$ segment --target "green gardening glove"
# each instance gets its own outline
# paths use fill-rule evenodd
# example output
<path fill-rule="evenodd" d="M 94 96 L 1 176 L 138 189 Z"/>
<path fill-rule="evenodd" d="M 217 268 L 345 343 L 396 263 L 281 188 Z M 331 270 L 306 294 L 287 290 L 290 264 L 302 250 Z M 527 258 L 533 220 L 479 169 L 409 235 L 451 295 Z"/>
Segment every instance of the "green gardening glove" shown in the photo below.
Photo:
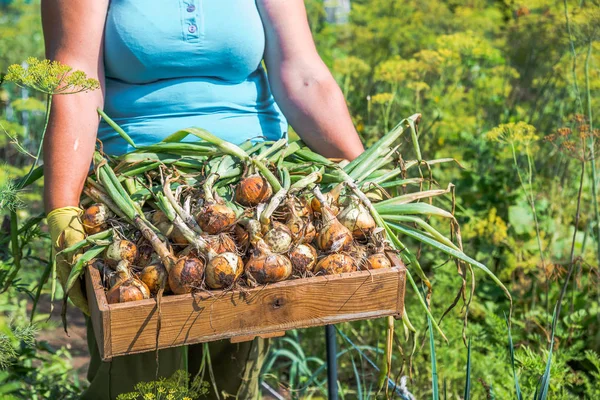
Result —
<path fill-rule="evenodd" d="M 65 292 L 66 290 L 66 285 L 72 266 L 74 260 L 80 252 L 75 252 L 67 254 L 56 254 L 62 250 L 75 244 L 81 241 L 85 238 L 85 232 L 79 216 L 83 214 L 82 210 L 76 207 L 63 207 L 51 211 L 47 216 L 47 222 L 49 227 L 53 250 L 52 256 L 56 258 L 57 276 Z M 86 296 L 82 289 L 81 285 L 75 283 L 67 295 L 74 305 L 80 309 L 87 315 L 89 315 L 89 310 Z"/>

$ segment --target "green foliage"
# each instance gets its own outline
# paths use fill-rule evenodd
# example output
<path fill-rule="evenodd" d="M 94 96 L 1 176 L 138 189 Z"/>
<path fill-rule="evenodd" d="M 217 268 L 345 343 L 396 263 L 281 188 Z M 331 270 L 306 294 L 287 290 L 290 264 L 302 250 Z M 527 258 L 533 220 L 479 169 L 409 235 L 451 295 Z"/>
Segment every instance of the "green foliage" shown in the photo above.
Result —
<path fill-rule="evenodd" d="M 42 60 L 32 57 L 28 57 L 25 63 L 25 67 L 19 64 L 14 64 L 9 66 L 5 78 L 6 81 L 14 83 L 22 87 L 28 87 L 32 89 L 48 95 L 65 94 L 70 94 L 98 89 L 100 85 L 96 79 L 88 78 L 83 71 L 74 71 L 70 66 L 62 64 L 58 61 Z"/>
<path fill-rule="evenodd" d="M 161 378 L 155 381 L 137 383 L 133 392 L 121 394 L 117 396 L 117 400 L 190 400 L 199 398 L 208 392 L 209 382 L 203 382 L 197 377 L 193 379 L 183 370 L 178 370 L 170 378 Z"/>
<path fill-rule="evenodd" d="M 449 262 L 449 248 L 424 249 L 419 253 L 423 276 L 436 287 L 430 300 L 434 316 L 448 337 L 448 344 L 426 330 L 427 318 L 414 296 L 406 296 L 409 318 L 397 323 L 391 378 L 404 383 L 417 398 L 432 397 L 432 348 L 441 399 L 465 398 L 466 365 L 470 365 L 470 398 L 516 399 L 515 384 L 518 379 L 520 398 L 534 398 L 552 349 L 547 399 L 600 398 L 600 301 L 597 244 L 599 240 L 591 166 L 600 138 L 594 113 L 600 104 L 600 8 L 592 2 L 530 0 L 524 3 L 501 1 L 436 1 L 353 0 L 349 24 L 328 25 L 321 0 L 306 1 L 312 33 L 320 53 L 340 85 L 360 135 L 369 146 L 401 119 L 418 111 L 425 117 L 417 132 L 424 159 L 455 158 L 464 168 L 446 166 L 431 171 L 413 169 L 397 179 L 411 179 L 418 184 L 445 187 L 450 180 L 456 184 L 456 218 L 461 224 L 462 249 L 497 275 L 511 292 L 514 302 L 510 341 L 504 316 L 509 307 L 504 292 L 483 274 Z M 24 175 L 43 132 L 42 96 L 5 83 L 0 90 L 0 132 L 0 156 L 12 164 L 0 170 L 0 202 L 5 210 L 19 201 L 39 207 L 40 185 L 26 191 L 16 191 L 9 179 Z M 324 342 L 320 328 L 294 332 L 275 343 L 265 366 L 265 380 L 301 398 L 324 396 Z M 385 320 L 340 324 L 348 340 L 342 342 L 338 358 L 341 397 L 376 399 L 378 371 L 385 334 Z M 37 2 L 14 1 L 0 12 L 0 72 L 30 56 L 41 57 L 43 53 Z M 24 231 L 24 278 L 16 284 L 20 297 L 33 289 L 43 267 L 45 243 L 42 232 Z M 54 92 L 64 68 L 35 60 L 28 68 L 15 66 L 8 77 L 23 85 Z M 450 220 L 404 215 L 402 241 L 409 243 L 417 228 L 451 234 Z M 38 376 L 42 387 L 62 378 L 49 370 L 52 361 L 68 380 L 68 362 L 56 359 L 56 354 L 35 350 L 46 359 L 47 371 Z M 31 390 L 30 374 L 16 382 L 11 374 L 0 374 L 0 395 Z M 552 341 L 552 312 L 569 269 L 573 273 Z M 405 159 L 415 158 L 409 136 L 400 151 Z M 579 219 L 576 219 L 578 188 L 582 167 L 584 172 Z M 450 193 L 435 198 L 447 210 L 454 202 Z M 450 307 L 455 297 L 463 302 L 440 321 L 441 311 Z M 37 212 L 13 206 L 23 221 Z M 3 260 L 0 270 L 5 272 L 11 253 L 0 247 Z M 70 84 L 92 85 L 76 74 Z M 469 304 L 469 287 L 476 278 L 478 285 Z M 470 339 L 470 356 L 462 334 Z M 418 327 L 417 335 L 410 333 L 410 326 Z M 10 338 L 3 346 L 16 343 Z M 74 391 L 72 382 L 64 385 Z"/>

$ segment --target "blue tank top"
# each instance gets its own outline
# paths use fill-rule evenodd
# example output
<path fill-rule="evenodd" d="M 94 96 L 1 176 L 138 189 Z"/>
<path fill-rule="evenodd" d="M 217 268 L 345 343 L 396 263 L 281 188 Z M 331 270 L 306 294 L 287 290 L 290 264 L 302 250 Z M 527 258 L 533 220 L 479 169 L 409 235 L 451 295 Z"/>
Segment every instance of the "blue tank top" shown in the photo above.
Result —
<path fill-rule="evenodd" d="M 228 141 L 238 144 L 248 139 L 278 140 L 286 134 L 287 123 L 272 96 L 262 63 L 265 44 L 263 25 L 254 0 L 112 0 L 109 6 L 105 29 L 104 59 L 106 84 L 104 111 L 129 134 L 138 146 L 156 143 L 177 130 L 189 127 L 201 127 Z M 101 122 L 97 137 L 103 142 L 105 154 L 119 155 L 132 149 L 107 123 Z"/>

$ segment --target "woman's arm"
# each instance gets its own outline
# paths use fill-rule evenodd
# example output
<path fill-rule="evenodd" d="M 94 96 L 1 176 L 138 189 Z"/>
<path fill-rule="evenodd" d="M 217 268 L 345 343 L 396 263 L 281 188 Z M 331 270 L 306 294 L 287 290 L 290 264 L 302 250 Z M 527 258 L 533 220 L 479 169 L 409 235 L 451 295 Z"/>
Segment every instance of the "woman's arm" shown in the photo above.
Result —
<path fill-rule="evenodd" d="M 268 71 L 269 82 L 275 99 L 292 126 L 308 146 L 325 156 L 354 159 L 364 150 L 350 117 L 343 94 L 326 66 L 318 54 L 313 41 L 308 23 L 303 0 L 258 0 L 258 7 L 265 27 L 266 39 L 265 61 Z"/>
<path fill-rule="evenodd" d="M 59 208 L 78 205 L 81 192 L 91 164 L 99 121 L 96 109 L 103 106 L 104 76 L 102 43 L 104 26 L 109 0 L 81 0 L 75 1 L 43 0 L 41 4 L 42 19 L 47 58 L 61 62 L 86 73 L 88 77 L 98 79 L 102 89 L 85 93 L 54 96 L 48 129 L 44 143 L 44 192 L 45 208 L 47 212 Z"/>

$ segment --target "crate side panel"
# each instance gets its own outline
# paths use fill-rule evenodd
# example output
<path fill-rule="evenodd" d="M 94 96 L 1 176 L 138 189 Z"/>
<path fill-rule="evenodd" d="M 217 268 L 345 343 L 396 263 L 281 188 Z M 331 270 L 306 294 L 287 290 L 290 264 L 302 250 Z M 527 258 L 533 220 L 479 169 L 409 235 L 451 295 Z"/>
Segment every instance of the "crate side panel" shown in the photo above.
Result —
<path fill-rule="evenodd" d="M 100 274 L 96 268 L 90 267 L 86 269 L 85 279 L 87 295 L 90 314 L 96 340 L 101 358 L 105 361 L 112 359 L 112 353 L 111 344 L 112 342 L 110 326 L 110 309 L 107 302 L 103 286 L 101 282 Z"/>
<path fill-rule="evenodd" d="M 361 272 L 345 277 L 326 277 L 284 282 L 244 292 L 227 292 L 207 298 L 203 296 L 179 296 L 165 297 L 161 305 L 162 315 L 162 325 L 159 341 L 159 348 L 216 340 L 238 336 L 253 335 L 299 328 L 398 314 L 398 287 L 405 274 L 398 267 L 387 271 Z M 120 305 L 116 307 L 111 306 L 111 324 L 112 354 L 116 355 L 148 351 L 156 348 L 156 330 L 158 314 L 155 302 L 146 301 L 137 306 Z"/>

